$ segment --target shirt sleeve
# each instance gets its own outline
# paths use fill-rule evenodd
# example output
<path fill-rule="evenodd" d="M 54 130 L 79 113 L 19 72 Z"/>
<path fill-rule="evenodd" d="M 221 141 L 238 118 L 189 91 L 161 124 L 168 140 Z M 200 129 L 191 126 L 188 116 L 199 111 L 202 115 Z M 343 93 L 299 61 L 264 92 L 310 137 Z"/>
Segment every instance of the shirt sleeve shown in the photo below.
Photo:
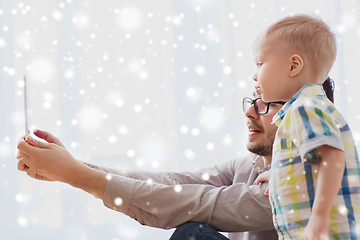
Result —
<path fill-rule="evenodd" d="M 218 187 L 210 185 L 198 184 L 187 184 L 171 186 L 157 183 L 151 183 L 143 180 L 133 179 L 123 176 L 115 175 L 108 179 L 106 186 L 103 201 L 105 206 L 121 212 L 133 218 L 142 224 L 165 229 L 176 227 L 188 221 L 196 221 L 208 224 L 221 231 L 253 231 L 273 229 L 271 209 L 269 199 L 263 195 L 268 184 L 255 185 L 249 186 L 244 183 L 237 183 L 230 186 L 224 186 Z"/>
<path fill-rule="evenodd" d="M 341 129 L 341 123 L 337 121 L 337 116 L 339 114 L 334 107 L 329 107 L 325 109 L 308 104 L 299 106 L 295 111 L 288 113 L 292 116 L 288 119 L 292 122 L 287 124 L 290 128 L 289 133 L 293 143 L 298 146 L 300 155 L 303 160 L 306 154 L 319 147 L 325 145 L 344 151 L 344 147 L 341 138 L 340 127 Z"/>
<path fill-rule="evenodd" d="M 215 186 L 227 186 L 231 185 L 233 181 L 235 160 L 221 164 L 221 165 L 192 172 L 153 172 L 149 171 L 129 170 L 119 170 L 97 166 L 92 164 L 84 163 L 88 166 L 101 171 L 115 175 L 125 176 L 126 177 L 141 180 L 159 183 L 168 185 L 185 184 L 203 184 Z"/>

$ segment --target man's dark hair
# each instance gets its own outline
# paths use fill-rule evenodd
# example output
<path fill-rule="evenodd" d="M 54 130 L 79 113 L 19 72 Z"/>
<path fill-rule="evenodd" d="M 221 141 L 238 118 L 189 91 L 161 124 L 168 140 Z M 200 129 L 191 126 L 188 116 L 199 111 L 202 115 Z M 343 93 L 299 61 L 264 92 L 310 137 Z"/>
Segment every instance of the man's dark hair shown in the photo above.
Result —
<path fill-rule="evenodd" d="M 331 102 L 334 103 L 334 91 L 335 85 L 333 80 L 329 77 L 327 77 L 327 78 L 322 85 L 324 90 L 326 94 L 326 95 Z"/>

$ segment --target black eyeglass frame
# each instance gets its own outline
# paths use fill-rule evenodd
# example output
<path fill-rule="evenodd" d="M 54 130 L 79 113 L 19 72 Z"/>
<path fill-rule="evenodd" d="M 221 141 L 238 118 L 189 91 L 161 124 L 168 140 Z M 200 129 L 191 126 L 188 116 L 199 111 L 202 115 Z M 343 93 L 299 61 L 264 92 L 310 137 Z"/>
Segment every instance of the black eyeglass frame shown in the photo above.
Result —
<path fill-rule="evenodd" d="M 270 104 L 279 104 L 283 105 L 287 103 L 283 101 L 280 101 L 268 102 L 264 102 L 266 105 L 266 111 L 261 113 L 258 110 L 258 106 L 256 102 L 260 99 L 261 99 L 260 97 L 253 99 L 249 97 L 245 97 L 243 100 L 243 110 L 245 114 L 247 110 L 246 108 L 245 110 L 245 101 L 250 100 L 251 103 L 250 106 L 253 105 L 254 105 L 255 111 L 258 115 L 263 115 L 267 114 L 269 110 Z"/>

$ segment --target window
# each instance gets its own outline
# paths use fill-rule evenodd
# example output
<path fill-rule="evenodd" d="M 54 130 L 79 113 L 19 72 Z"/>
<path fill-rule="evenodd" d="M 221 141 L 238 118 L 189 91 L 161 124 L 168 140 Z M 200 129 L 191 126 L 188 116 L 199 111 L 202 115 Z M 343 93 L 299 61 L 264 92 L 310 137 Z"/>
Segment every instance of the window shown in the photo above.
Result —
<path fill-rule="evenodd" d="M 360 140 L 360 110 L 351 106 L 360 101 L 356 56 L 360 55 L 359 1 L 314 2 L 309 0 L 300 2 L 270 1 L 257 2 L 231 1 L 140 1 L 36 1 L 26 2 L 9 0 L 0 4 L 1 27 L 0 32 L 0 96 L 1 100 L 0 117 L 0 197 L 3 205 L 0 216 L 0 235 L 20 238 L 38 239 L 40 235 L 53 239 L 145 239 L 166 239 L 172 232 L 142 227 L 133 220 L 104 207 L 101 202 L 86 194 L 63 184 L 38 182 L 17 171 L 14 150 L 17 138 L 23 134 L 22 84 L 21 79 L 26 73 L 30 86 L 32 124 L 37 127 L 55 133 L 77 158 L 95 164 L 121 168 L 161 171 L 171 170 L 190 171 L 219 164 L 245 154 L 246 135 L 245 118 L 242 111 L 242 98 L 251 95 L 254 84 L 252 78 L 255 68 L 251 53 L 252 43 L 256 35 L 267 26 L 281 17 L 295 12 L 319 14 L 334 30 L 338 38 L 338 56 L 330 75 L 336 82 L 335 102 L 338 108 L 348 120 L 357 141 Z"/>

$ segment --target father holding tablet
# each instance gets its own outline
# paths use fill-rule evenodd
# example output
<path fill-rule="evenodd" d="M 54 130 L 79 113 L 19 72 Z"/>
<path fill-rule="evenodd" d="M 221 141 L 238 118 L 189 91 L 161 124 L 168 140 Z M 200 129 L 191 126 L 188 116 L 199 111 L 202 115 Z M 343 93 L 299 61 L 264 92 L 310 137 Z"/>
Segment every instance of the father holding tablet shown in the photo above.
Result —
<path fill-rule="evenodd" d="M 80 161 L 74 158 L 57 138 L 47 132 L 36 130 L 34 134 L 48 143 L 41 142 L 29 136 L 26 143 L 22 138 L 18 145 L 18 169 L 39 180 L 60 181 L 81 189 L 103 200 L 105 206 L 128 215 L 141 223 L 149 226 L 167 229 L 177 227 L 171 239 L 175 240 L 186 239 L 228 239 L 216 230 L 229 232 L 229 239 L 277 239 L 276 232 L 273 227 L 271 209 L 268 197 L 263 196 L 268 183 L 253 185 L 259 173 L 269 170 L 271 160 L 272 146 L 277 128 L 272 122 L 272 117 L 282 107 L 281 103 L 269 104 L 256 97 L 253 99 L 245 98 L 243 104 L 249 130 L 247 147 L 250 153 L 243 157 L 215 167 L 193 172 L 178 172 L 158 173 L 139 171 L 122 171 L 95 166 Z M 334 95 L 329 78 L 323 85 L 328 97 Z"/>

